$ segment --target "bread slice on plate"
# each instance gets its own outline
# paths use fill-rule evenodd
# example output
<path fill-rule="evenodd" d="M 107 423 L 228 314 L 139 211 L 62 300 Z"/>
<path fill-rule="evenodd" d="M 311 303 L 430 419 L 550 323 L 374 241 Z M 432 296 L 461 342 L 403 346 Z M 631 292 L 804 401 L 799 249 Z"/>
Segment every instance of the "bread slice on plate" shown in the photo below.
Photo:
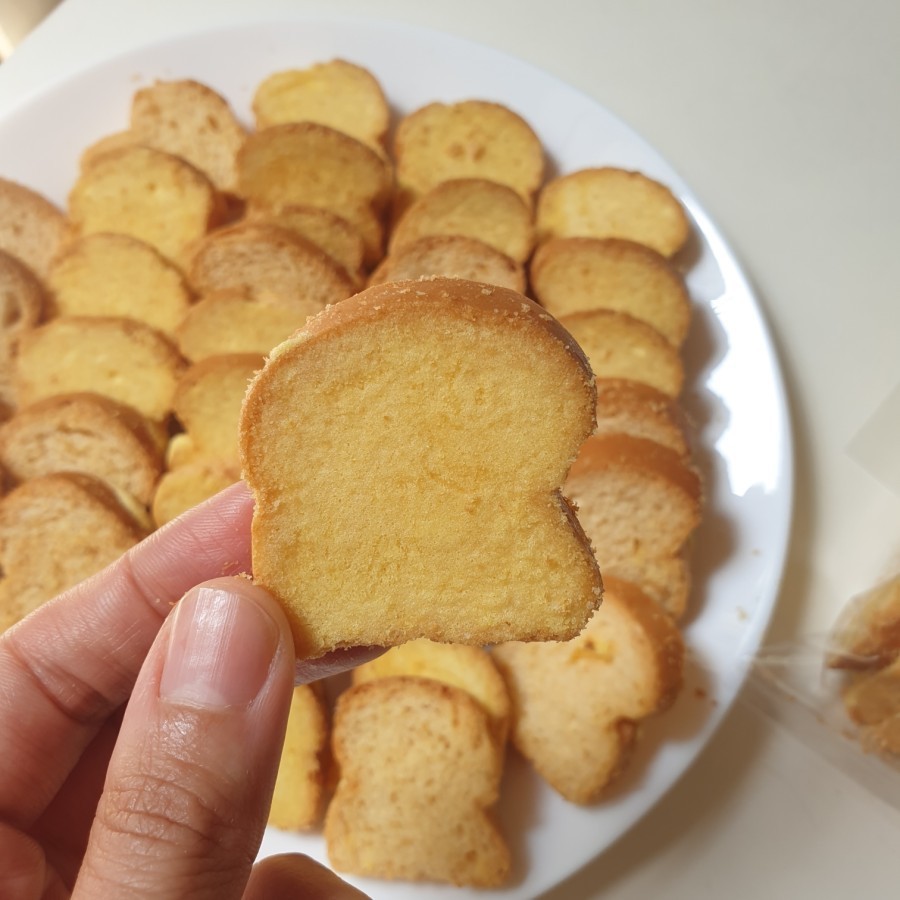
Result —
<path fill-rule="evenodd" d="M 50 263 L 68 237 L 69 223 L 64 213 L 42 195 L 19 183 L 0 178 L 0 250 L 13 256 L 23 262 L 40 278 L 45 278 L 49 269 Z"/>
<path fill-rule="evenodd" d="M 240 480 L 240 471 L 217 458 L 194 456 L 177 467 L 163 474 L 158 483 L 151 506 L 152 520 L 158 528 Z"/>
<path fill-rule="evenodd" d="M 673 556 L 651 557 L 635 556 L 616 560 L 604 568 L 604 576 L 631 582 L 645 594 L 656 602 L 676 621 L 682 619 L 688 608 L 692 586 L 692 574 L 688 548 Z"/>
<path fill-rule="evenodd" d="M 463 280 L 439 278 L 375 286 L 314 316 L 299 333 L 274 350 L 248 392 L 240 422 L 244 476 L 257 498 L 253 534 L 254 576 L 285 605 L 299 655 L 312 657 L 342 646 L 399 644 L 417 638 L 478 645 L 506 639 L 565 639 L 577 633 L 599 601 L 600 583 L 592 554 L 560 490 L 571 461 L 594 426 L 595 394 L 592 375 L 580 350 L 556 321 L 520 293 Z"/>

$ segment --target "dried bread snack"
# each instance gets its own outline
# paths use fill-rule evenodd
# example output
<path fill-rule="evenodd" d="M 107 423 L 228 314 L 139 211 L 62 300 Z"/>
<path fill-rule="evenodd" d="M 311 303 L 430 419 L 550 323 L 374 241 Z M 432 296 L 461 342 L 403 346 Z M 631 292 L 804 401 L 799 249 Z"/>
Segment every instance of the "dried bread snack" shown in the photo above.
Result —
<path fill-rule="evenodd" d="M 53 204 L 43 196 L 16 182 L 0 178 L 0 250 L 24 262 L 40 279 L 46 276 L 50 263 L 68 236 L 69 226 L 66 216 Z"/>
<path fill-rule="evenodd" d="M 164 332 L 172 332 L 182 320 L 191 303 L 191 293 L 180 270 L 150 245 L 131 236 L 113 233 L 95 233 L 72 242 L 55 258 L 50 268 L 47 281 L 51 293 L 54 314 L 65 316 L 124 316 L 139 320 Z"/>
<path fill-rule="evenodd" d="M 296 686 L 293 692 L 285 737 L 268 820 L 270 826 L 289 831 L 304 831 L 315 827 L 322 817 L 325 797 L 325 769 L 328 750 L 329 726 L 327 708 L 321 691 L 316 684 Z"/>
<path fill-rule="evenodd" d="M 24 482 L 0 500 L 0 632 L 10 626 L 46 601 L 112 563 L 146 534 L 120 502 L 112 490 L 102 482 L 87 475 L 62 473 L 43 476 Z"/>
<path fill-rule="evenodd" d="M 860 726 L 860 738 L 864 744 L 878 750 L 900 755 L 900 731 L 897 726 L 900 719 L 900 655 L 877 670 L 855 673 L 843 694 L 843 700 L 849 716 Z"/>
<path fill-rule="evenodd" d="M 672 397 L 680 395 L 685 376 L 683 362 L 677 349 L 650 325 L 625 313 L 611 310 L 591 310 L 560 317 L 560 323 L 568 330 L 583 349 L 597 378 L 621 378 L 647 384 Z"/>
<path fill-rule="evenodd" d="M 682 619 L 688 608 L 692 583 L 691 569 L 688 551 L 686 547 L 676 555 L 659 557 L 631 557 L 617 560 L 604 568 L 604 577 L 612 576 L 632 583 L 653 600 L 675 621 Z"/>
<path fill-rule="evenodd" d="M 117 150 L 132 146 L 138 142 L 131 130 L 124 130 L 104 135 L 89 145 L 83 150 L 79 159 L 79 169 L 83 170 L 89 167 L 98 159 L 110 151 Z"/>
<path fill-rule="evenodd" d="M 525 290 L 525 276 L 522 266 L 509 257 L 482 241 L 459 235 L 431 235 L 398 247 L 387 256 L 370 276 L 369 285 L 392 281 L 413 280 L 421 277 L 440 276 L 461 278 L 491 284 L 521 292 Z"/>
<path fill-rule="evenodd" d="M 486 713 L 465 691 L 429 679 L 395 676 L 356 686 L 339 697 L 334 717 L 332 748 L 341 775 L 326 815 L 325 836 L 329 858 L 336 870 L 377 878 L 441 882 L 479 887 L 497 887 L 506 880 L 510 866 L 510 853 L 491 814 L 498 797 L 502 767 L 502 752 L 492 737 Z"/>
<path fill-rule="evenodd" d="M 576 635 L 601 597 L 598 571 L 586 540 L 559 489 L 578 448 L 594 426 L 595 393 L 590 368 L 569 335 L 535 303 L 514 292 L 462 280 L 437 278 L 375 286 L 311 318 L 302 330 L 274 350 L 247 393 L 240 427 L 244 476 L 257 498 L 252 537 L 255 578 L 281 600 L 292 626 L 298 655 L 312 657 L 342 646 L 399 644 L 418 637 L 478 645 L 506 639 L 564 639 Z"/>
<path fill-rule="evenodd" d="M 283 123 L 310 121 L 328 126 L 373 146 L 382 147 L 390 120 L 390 110 L 383 91 L 377 79 L 365 68 L 339 58 L 304 68 L 279 71 L 268 76 L 256 88 L 252 104 L 258 130 Z"/>
<path fill-rule="evenodd" d="M 501 748 L 505 746 L 510 720 L 510 701 L 507 688 L 489 653 L 482 648 L 468 645 L 437 643 L 423 638 L 390 649 L 379 657 L 354 669 L 352 676 L 354 685 L 361 684 L 380 678 L 398 676 L 412 676 L 431 679 L 464 690 L 477 701 L 488 715 L 493 735 Z"/>
<path fill-rule="evenodd" d="M 481 178 L 461 178 L 442 182 L 417 199 L 404 213 L 392 231 L 389 243 L 389 252 L 428 235 L 460 235 L 477 239 L 493 247 L 519 263 L 524 263 L 531 254 L 535 239 L 532 213 L 528 205 L 516 191 L 507 185 Z"/>
<path fill-rule="evenodd" d="M 540 140 L 525 120 L 506 106 L 489 101 L 473 99 L 448 104 L 437 102 L 422 107 L 403 118 L 398 125 L 394 139 L 397 179 L 400 192 L 412 200 L 445 181 L 462 178 L 482 178 L 510 186 L 529 203 L 542 182 L 544 174 L 544 152 Z"/>
<path fill-rule="evenodd" d="M 139 321 L 120 317 L 59 317 L 28 332 L 21 340 L 15 369 L 16 389 L 23 406 L 57 394 L 85 392 L 97 393 L 132 407 L 153 422 L 162 422 L 169 414 L 176 384 L 186 364 L 174 344 L 162 333 Z"/>
<path fill-rule="evenodd" d="M 293 232 L 271 224 L 255 221 L 241 223 L 209 235 L 194 248 L 187 264 L 188 277 L 195 290 L 201 295 L 224 290 L 240 291 L 256 299 L 277 301 L 304 315 L 315 313 L 328 304 L 342 300 L 354 292 L 355 286 L 349 275 L 322 250 Z"/>
<path fill-rule="evenodd" d="M 580 170 L 551 180 L 543 188 L 538 198 L 536 217 L 538 240 L 542 242 L 554 237 L 624 238 L 650 247 L 666 257 L 672 257 L 685 245 L 690 233 L 689 221 L 679 201 L 667 187 L 641 173 L 610 167 Z"/>
<path fill-rule="evenodd" d="M 102 154 L 81 172 L 69 195 L 69 214 L 76 235 L 111 232 L 128 234 L 151 245 L 170 260 L 178 261 L 186 247 L 222 221 L 225 214 L 224 202 L 212 183 L 204 174 L 184 160 L 163 151 L 139 145 L 131 145 Z"/>
<path fill-rule="evenodd" d="M 687 336 L 691 313 L 689 299 L 682 277 L 669 261 L 655 250 L 634 242 L 617 238 L 557 238 L 545 242 L 537 250 L 529 268 L 530 283 L 536 299 L 555 316 L 560 317 L 576 312 L 595 309 L 609 309 L 627 313 L 651 325 L 678 348 Z"/>
<path fill-rule="evenodd" d="M 79 393 L 53 396 L 21 409 L 8 421 L 0 426 L 0 463 L 14 481 L 19 482 L 58 472 L 80 472 L 98 478 L 117 491 L 126 493 L 145 506 L 149 505 L 162 469 L 162 455 L 145 419 L 131 408 L 97 394 Z"/>
<path fill-rule="evenodd" d="M 193 80 L 160 81 L 139 90 L 133 96 L 130 120 L 130 132 L 136 142 L 182 158 L 204 173 L 219 191 L 234 191 L 237 183 L 236 155 L 246 136 L 245 130 L 238 121 L 226 99 L 206 85 Z"/>
<path fill-rule="evenodd" d="M 638 735 L 641 720 L 670 708 L 681 688 L 684 647 L 680 633 L 665 612 L 632 584 L 604 576 L 604 601 L 579 637 L 564 643 L 507 643 L 494 648 L 493 655 L 510 688 L 513 706 L 512 742 L 556 791 L 571 802 L 585 804 L 596 800 L 627 765 Z"/>
<path fill-rule="evenodd" d="M 176 468 L 164 473 L 158 483 L 151 506 L 152 521 L 159 527 L 240 480 L 240 471 L 215 458 L 196 456 Z"/>
<path fill-rule="evenodd" d="M 900 574 L 882 582 L 861 594 L 844 608 L 831 634 L 831 651 L 828 662 L 831 667 L 850 669 L 879 669 L 890 663 L 900 655 Z"/>

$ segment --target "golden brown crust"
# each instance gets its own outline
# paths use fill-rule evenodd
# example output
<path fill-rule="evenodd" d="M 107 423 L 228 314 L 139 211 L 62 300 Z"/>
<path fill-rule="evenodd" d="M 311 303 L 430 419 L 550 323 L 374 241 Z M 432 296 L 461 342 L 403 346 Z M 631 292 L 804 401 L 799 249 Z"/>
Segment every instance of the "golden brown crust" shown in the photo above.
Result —
<path fill-rule="evenodd" d="M 51 261 L 68 237 L 69 224 L 63 212 L 43 196 L 19 183 L 0 178 L 0 249 L 22 261 L 36 274 L 42 278 L 46 276 Z"/>

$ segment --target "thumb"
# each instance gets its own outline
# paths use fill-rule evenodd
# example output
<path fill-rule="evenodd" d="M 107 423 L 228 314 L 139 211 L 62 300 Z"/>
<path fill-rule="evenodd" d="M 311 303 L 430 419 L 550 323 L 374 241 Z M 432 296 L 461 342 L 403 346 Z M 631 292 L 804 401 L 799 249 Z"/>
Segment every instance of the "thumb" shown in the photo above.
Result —
<path fill-rule="evenodd" d="M 230 578 L 206 582 L 187 593 L 160 632 L 142 668 L 124 717 L 73 896 L 77 898 L 222 898 L 241 898 L 262 837 L 280 756 L 293 682 L 294 654 L 289 627 L 279 607 L 265 591 L 240 578 Z"/>

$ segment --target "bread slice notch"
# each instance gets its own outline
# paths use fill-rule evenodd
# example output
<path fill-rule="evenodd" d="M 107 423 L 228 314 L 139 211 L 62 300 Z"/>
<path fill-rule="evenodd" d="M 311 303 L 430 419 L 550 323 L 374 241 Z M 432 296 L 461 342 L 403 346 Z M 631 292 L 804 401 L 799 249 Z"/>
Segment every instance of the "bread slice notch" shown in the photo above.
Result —
<path fill-rule="evenodd" d="M 325 818 L 325 837 L 330 862 L 336 870 L 375 878 L 440 882 L 477 887 L 495 887 L 505 883 L 510 867 L 510 854 L 491 812 L 498 798 L 503 754 L 493 739 L 485 712 L 465 691 L 427 679 L 394 676 L 353 687 L 338 698 L 331 745 L 341 775 Z"/>
<path fill-rule="evenodd" d="M 85 235 L 100 232 L 124 233 L 148 243 L 169 259 L 178 262 L 185 248 L 223 220 L 225 213 L 224 203 L 210 180 L 199 170 L 181 158 L 160 150 L 140 145 L 131 145 L 102 154 L 82 171 L 69 194 L 69 213 L 76 234 Z"/>
<path fill-rule="evenodd" d="M 546 781 L 567 800 L 585 805 L 601 797 L 606 788 L 625 770 L 638 737 L 641 720 L 669 709 L 681 689 L 684 648 L 680 633 L 666 613 L 632 584 L 604 576 L 604 601 L 582 633 L 573 640 L 561 643 L 508 643 L 493 648 L 493 655 L 509 686 L 513 705 L 512 741 Z"/>
<path fill-rule="evenodd" d="M 459 235 L 431 235 L 401 246 L 388 255 L 372 274 L 369 280 L 370 285 L 379 284 L 389 281 L 413 280 L 421 277 L 440 276 L 461 278 L 495 285 L 520 292 L 525 289 L 525 275 L 521 265 L 489 245 L 476 239 Z"/>
<path fill-rule="evenodd" d="M 521 294 L 464 280 L 438 279 L 375 286 L 313 317 L 293 338 L 275 348 L 249 390 L 242 413 L 241 442 L 244 476 L 256 496 L 253 536 L 254 577 L 280 599 L 292 624 L 298 655 L 314 657 L 336 647 L 401 644 L 416 638 L 480 645 L 506 639 L 564 639 L 577 633 L 600 598 L 599 576 L 590 548 L 559 490 L 572 459 L 594 426 L 594 381 L 582 353 L 557 322 Z"/>
<path fill-rule="evenodd" d="M 58 472 L 79 472 L 94 476 L 117 490 L 130 495 L 145 506 L 149 505 L 162 469 L 162 456 L 145 419 L 133 409 L 97 394 L 82 393 L 50 397 L 22 409 L 0 427 L 0 463 L 14 480 L 18 482 Z"/>
<path fill-rule="evenodd" d="M 98 233 L 83 237 L 71 243 L 52 263 L 48 279 L 55 314 L 66 316 L 124 316 L 140 320 L 164 332 L 172 332 L 182 320 L 191 303 L 191 293 L 180 270 L 152 246 L 128 235 L 111 233 Z"/>
<path fill-rule="evenodd" d="M 42 195 L 16 182 L 0 178 L 0 249 L 23 262 L 41 279 L 47 275 L 51 261 L 68 237 L 69 223 L 64 213 Z"/>
<path fill-rule="evenodd" d="M 325 305 L 345 299 L 355 291 L 355 285 L 349 275 L 322 250 L 292 231 L 262 222 L 245 222 L 209 235 L 193 249 L 187 267 L 189 280 L 199 295 L 228 289 L 238 291 L 260 300 L 278 301 L 304 315 L 319 312 Z"/>
<path fill-rule="evenodd" d="M 48 600 L 110 564 L 145 536 L 145 532 L 119 502 L 111 489 L 102 482 L 90 476 L 72 473 L 58 473 L 27 480 L 0 500 L 0 599 L 0 631 L 10 626 Z"/>
<path fill-rule="evenodd" d="M 622 238 L 646 245 L 667 257 L 672 257 L 685 245 L 690 233 L 690 224 L 681 204 L 669 188 L 641 173 L 613 167 L 581 169 L 549 181 L 540 192 L 536 212 L 537 239 L 542 242 L 554 237 Z"/>
<path fill-rule="evenodd" d="M 158 81 L 136 92 L 133 97 L 130 120 L 130 132 L 138 143 L 181 157 L 203 172 L 220 191 L 234 191 L 237 184 L 236 155 L 246 136 L 246 131 L 238 121 L 226 99 L 209 87 L 194 80 Z"/>
<path fill-rule="evenodd" d="M 393 231 L 388 245 L 391 252 L 424 236 L 442 234 L 461 235 L 483 241 L 519 263 L 524 263 L 533 249 L 535 238 L 532 213 L 528 205 L 516 191 L 507 185 L 481 178 L 463 178 L 442 182 L 416 200 L 404 214 Z"/>
<path fill-rule="evenodd" d="M 365 143 L 379 147 L 383 145 L 390 121 L 390 110 L 381 85 L 369 70 L 341 59 L 335 59 L 300 69 L 283 70 L 271 74 L 258 85 L 252 103 L 258 130 L 282 123 L 309 121 L 325 125 L 345 133 Z"/>
<path fill-rule="evenodd" d="M 529 268 L 530 283 L 536 299 L 556 317 L 585 310 L 610 309 L 627 313 L 651 325 L 678 348 L 686 338 L 691 316 L 690 301 L 682 278 L 671 263 L 653 249 L 631 241 L 614 238 L 558 238 L 543 243 L 536 252 Z"/>
<path fill-rule="evenodd" d="M 169 415 L 176 384 L 186 364 L 175 346 L 164 334 L 136 320 L 117 317 L 60 317 L 34 329 L 22 338 L 16 363 L 15 378 L 21 403 L 26 405 L 53 395 L 86 392 L 100 394 L 132 407 L 152 422 L 160 422 Z"/>
<path fill-rule="evenodd" d="M 510 720 L 510 700 L 506 686 L 489 653 L 480 647 L 456 644 L 445 644 L 419 639 L 391 649 L 376 659 L 357 667 L 353 672 L 353 684 L 361 684 L 380 678 L 396 676 L 411 676 L 427 678 L 465 690 L 480 704 L 489 717 L 492 732 L 500 748 L 505 746 Z"/>

